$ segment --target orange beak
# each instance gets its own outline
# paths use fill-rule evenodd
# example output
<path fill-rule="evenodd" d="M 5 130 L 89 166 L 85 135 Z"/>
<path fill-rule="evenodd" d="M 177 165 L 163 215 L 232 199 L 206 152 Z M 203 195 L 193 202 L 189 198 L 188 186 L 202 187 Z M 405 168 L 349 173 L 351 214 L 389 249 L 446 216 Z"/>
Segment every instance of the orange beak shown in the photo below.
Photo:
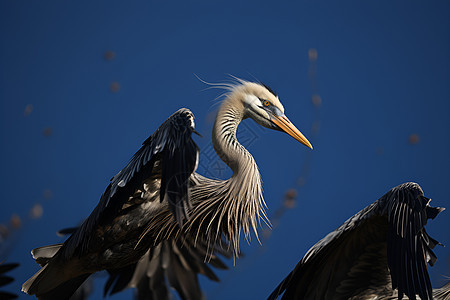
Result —
<path fill-rule="evenodd" d="M 290 121 L 287 117 L 283 115 L 281 116 L 277 116 L 273 115 L 271 121 L 277 125 L 279 127 L 285 132 L 294 138 L 298 141 L 311 149 L 313 149 L 312 145 L 311 144 L 307 139 Z"/>

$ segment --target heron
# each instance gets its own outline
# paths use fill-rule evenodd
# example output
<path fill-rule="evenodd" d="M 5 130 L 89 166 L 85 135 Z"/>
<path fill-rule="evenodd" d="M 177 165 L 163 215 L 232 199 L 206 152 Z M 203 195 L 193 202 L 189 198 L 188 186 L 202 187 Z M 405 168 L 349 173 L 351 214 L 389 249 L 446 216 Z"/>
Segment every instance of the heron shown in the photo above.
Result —
<path fill-rule="evenodd" d="M 212 130 L 212 143 L 217 154 L 229 167 L 233 173 L 229 179 L 223 180 L 208 178 L 196 173 L 199 150 L 191 135 L 196 133 L 194 115 L 189 109 L 183 108 L 174 113 L 147 139 L 125 167 L 111 179 L 97 206 L 79 228 L 62 244 L 41 247 L 39 253 L 47 252 L 49 258 L 40 270 L 22 285 L 22 291 L 42 299 L 66 299 L 92 274 L 101 270 L 120 269 L 138 261 L 147 251 L 161 242 L 182 236 L 194 245 L 199 241 L 204 241 L 208 247 L 207 257 L 224 240 L 235 256 L 239 253 L 241 230 L 247 239 L 253 230 L 257 237 L 257 223 L 266 218 L 260 173 L 253 157 L 236 139 L 236 130 L 242 120 L 250 118 L 263 127 L 284 132 L 311 149 L 312 145 L 284 114 L 284 108 L 275 92 L 269 86 L 236 78 L 236 82 L 217 85 L 227 91 L 218 111 Z"/>
<path fill-rule="evenodd" d="M 440 289 L 432 290 L 426 263 L 433 265 L 437 259 L 432 250 L 439 243 L 428 235 L 425 228 L 428 219 L 434 219 L 444 208 L 429 206 L 430 199 L 424 196 L 423 189 L 416 183 L 408 182 L 393 188 L 379 199 L 350 218 L 341 226 L 326 236 L 312 247 L 289 274 L 272 293 L 268 299 L 273 300 L 283 294 L 282 299 L 401 299 L 416 299 L 417 294 L 422 300 L 435 299 L 450 299 L 450 283 Z"/>

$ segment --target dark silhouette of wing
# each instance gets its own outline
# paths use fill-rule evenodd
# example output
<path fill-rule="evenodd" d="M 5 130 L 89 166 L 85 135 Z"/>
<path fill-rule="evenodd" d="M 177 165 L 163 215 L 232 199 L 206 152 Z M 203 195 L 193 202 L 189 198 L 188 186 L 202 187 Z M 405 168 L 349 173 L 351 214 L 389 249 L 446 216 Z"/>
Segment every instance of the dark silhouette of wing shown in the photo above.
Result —
<path fill-rule="evenodd" d="M 187 241 L 185 237 L 174 240 L 165 240 L 155 247 L 150 249 L 138 262 L 120 269 L 107 270 L 109 277 L 104 288 L 104 296 L 115 294 L 129 288 L 136 288 L 135 298 L 139 300 L 159 299 L 157 300 L 170 299 L 169 287 L 176 290 L 181 299 L 202 299 L 203 297 L 197 277 L 201 274 L 214 281 L 220 281 L 216 275 L 209 266 L 223 270 L 228 268 L 220 259 L 219 254 L 227 258 L 232 257 L 232 251 L 226 250 L 225 241 L 215 248 L 212 255 L 208 252 L 208 247 L 206 243 L 199 240 L 195 244 Z M 53 248 L 45 247 L 41 251 L 40 248 L 33 250 L 36 260 L 44 264 L 55 254 L 55 250 L 62 245 L 57 243 Z M 86 299 L 92 289 L 92 282 L 86 281 L 76 292 L 77 299 Z M 59 230 L 57 235 L 70 235 L 79 228 L 75 227 Z"/>
<path fill-rule="evenodd" d="M 432 290 L 426 264 L 433 265 L 437 258 L 431 250 L 438 243 L 426 233 L 425 228 L 428 219 L 432 219 L 444 209 L 430 207 L 428 204 L 430 200 L 424 196 L 421 187 L 414 183 L 405 183 L 392 189 L 378 200 L 347 220 L 343 225 L 329 234 L 310 249 L 293 270 L 280 284 L 268 298 L 275 299 L 284 292 L 283 299 L 372 299 L 377 296 L 390 296 L 394 294 L 394 288 L 398 290 L 398 299 L 402 298 L 404 294 L 413 300 L 418 294 L 422 300 L 432 299 Z"/>
<path fill-rule="evenodd" d="M 20 265 L 16 263 L 10 263 L 6 264 L 0 263 L 0 287 L 2 287 L 14 281 L 14 278 L 9 276 L 3 275 L 7 272 L 14 269 Z M 0 299 L 6 299 L 4 300 L 11 299 L 16 299 L 18 296 L 15 294 L 4 291 L 0 291 Z"/>
<path fill-rule="evenodd" d="M 183 108 L 173 114 L 144 142 L 142 147 L 137 151 L 125 168 L 112 178 L 111 182 L 102 196 L 98 205 L 77 231 L 68 239 L 64 248 L 66 257 L 76 254 L 81 256 L 89 247 L 93 229 L 97 224 L 110 222 L 124 206 L 132 194 L 142 185 L 144 181 L 153 176 L 161 179 L 161 185 L 159 195 L 161 202 L 166 200 L 178 223 L 182 225 L 187 216 L 187 210 L 190 206 L 188 191 L 189 177 L 195 170 L 198 157 L 198 148 L 191 136 L 194 131 L 194 117 L 190 110 Z"/>
<path fill-rule="evenodd" d="M 110 277 L 105 285 L 104 292 L 105 296 L 109 294 L 111 295 L 130 287 L 136 288 L 135 298 L 140 300 L 149 299 L 170 299 L 170 293 L 168 287 L 175 289 L 181 299 L 203 299 L 203 295 L 201 291 L 198 279 L 198 273 L 207 276 L 210 280 L 219 281 L 218 277 L 211 269 L 209 265 L 218 269 L 227 269 L 227 267 L 217 255 L 220 254 L 227 258 L 231 257 L 231 251 L 224 250 L 218 246 L 212 255 L 207 252 L 207 244 L 199 242 L 194 246 L 194 243 L 187 241 L 183 238 L 175 240 L 165 240 L 155 247 L 149 250 L 141 259 L 138 263 L 119 270 L 108 270 Z M 209 259 L 205 263 L 205 257 Z"/>
<path fill-rule="evenodd" d="M 42 253 L 56 251 L 51 259 L 38 261 L 44 267 L 22 285 L 22 290 L 29 294 L 35 294 L 41 299 L 62 299 L 72 295 L 91 273 L 105 269 L 122 267 L 136 262 L 147 250 L 146 245 L 137 246 L 140 234 L 154 215 L 169 208 L 180 226 L 188 216 L 187 212 L 190 207 L 189 193 L 189 178 L 196 168 L 198 156 L 198 148 L 192 138 L 192 132 L 195 132 L 193 114 L 187 109 L 180 109 L 171 116 L 146 140 L 127 165 L 111 181 L 94 210 L 78 229 L 59 248 L 53 246 L 37 248 L 33 253 L 35 257 Z M 99 262 L 100 258 L 109 258 L 108 262 Z M 115 246 L 114 251 L 109 249 L 111 245 Z M 117 226 L 118 219 L 123 225 Z"/>

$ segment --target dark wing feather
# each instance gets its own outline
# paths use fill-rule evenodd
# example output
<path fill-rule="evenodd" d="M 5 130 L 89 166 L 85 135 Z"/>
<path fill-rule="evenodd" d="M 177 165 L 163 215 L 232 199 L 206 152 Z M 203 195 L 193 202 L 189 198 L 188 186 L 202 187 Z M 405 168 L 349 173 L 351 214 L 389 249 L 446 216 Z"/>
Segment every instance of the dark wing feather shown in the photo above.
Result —
<path fill-rule="evenodd" d="M 207 263 L 205 260 L 208 245 L 198 240 L 196 246 L 187 242 L 183 236 L 178 239 L 174 240 L 165 240 L 158 245 L 149 250 L 141 259 L 138 263 L 134 264 L 129 267 L 117 270 L 108 270 L 110 276 L 104 290 L 105 295 L 117 293 L 128 287 L 135 287 L 137 290 L 137 299 L 165 299 L 169 297 L 168 286 L 176 290 L 181 299 L 202 299 L 202 294 L 198 280 L 198 274 L 202 274 L 215 281 L 219 280 L 218 278 L 208 265 L 209 264 L 219 269 L 228 269 L 222 261 L 217 255 L 212 254 Z M 231 253 L 218 246 L 214 252 L 222 254 L 227 258 L 231 257 Z"/>
<path fill-rule="evenodd" d="M 104 294 L 105 298 L 109 293 L 111 295 L 121 291 L 127 287 L 129 283 L 132 278 L 136 268 L 136 264 L 132 264 L 120 269 L 108 270 L 109 277 L 104 287 Z"/>
<path fill-rule="evenodd" d="M 103 194 L 98 205 L 77 231 L 68 239 L 64 248 L 65 257 L 69 257 L 76 253 L 80 256 L 89 249 L 93 229 L 99 224 L 110 222 L 132 194 L 142 182 L 153 174 L 156 161 L 161 164 L 161 185 L 160 196 L 161 201 L 166 199 L 180 226 L 188 216 L 186 212 L 190 205 L 188 192 L 189 176 L 195 171 L 198 154 L 198 148 L 191 136 L 194 131 L 194 115 L 187 109 L 180 109 L 171 116 L 145 141 L 142 146 L 131 159 L 127 166 L 111 179 L 111 182 Z"/>
<path fill-rule="evenodd" d="M 0 263 L 0 287 L 4 286 L 14 281 L 14 278 L 4 275 L 5 273 L 10 271 L 18 267 L 20 265 L 17 263 L 12 263 L 4 264 Z M 11 293 L 3 291 L 0 291 L 0 299 L 14 299 L 18 297 L 16 294 Z"/>
<path fill-rule="evenodd" d="M 429 199 L 423 196 L 423 192 L 417 184 L 407 183 L 396 187 L 391 190 L 378 200 L 353 216 L 337 229 L 329 234 L 310 249 L 294 269 L 279 285 L 268 298 L 275 299 L 284 292 L 283 299 L 348 299 L 352 297 L 363 299 L 372 295 L 392 295 L 393 289 L 397 288 L 399 300 L 404 294 L 414 300 L 417 293 L 422 299 L 431 299 L 431 286 L 426 265 L 427 261 L 433 263 L 435 256 L 431 250 L 438 242 L 429 237 L 424 228 L 428 218 L 434 218 L 442 209 L 428 206 Z"/>
<path fill-rule="evenodd" d="M 433 265 L 436 259 L 436 257 L 432 250 L 438 242 L 431 238 L 424 229 L 428 219 L 436 217 L 436 215 L 444 209 L 440 208 L 435 208 L 428 206 L 430 200 L 423 195 L 423 192 L 419 185 L 412 183 L 407 183 L 393 189 L 380 200 L 379 208 L 388 216 L 387 247 L 387 256 L 392 282 L 392 289 L 398 289 L 398 296 L 400 300 L 403 294 L 414 300 L 417 294 L 423 300 L 428 299 L 432 299 L 432 289 L 427 267 L 427 262 Z"/>
<path fill-rule="evenodd" d="M 214 281 L 219 281 L 218 277 L 208 265 L 210 265 L 215 268 L 224 270 L 228 268 L 223 261 L 219 258 L 218 253 L 226 258 L 230 258 L 232 254 L 225 241 L 221 241 L 215 248 L 212 255 L 208 252 L 208 244 L 199 238 L 195 244 L 186 237 L 181 236 L 178 239 L 169 241 L 165 240 L 158 245 L 152 248 L 141 258 L 139 262 L 119 269 L 108 270 L 109 276 L 104 287 L 104 296 L 111 295 L 118 293 L 129 287 L 136 287 L 136 299 L 140 300 L 147 299 L 170 299 L 169 287 L 174 288 L 182 299 L 199 299 L 202 295 L 199 283 L 197 278 L 197 274 L 201 274 Z M 33 251 L 33 255 L 40 259 L 49 259 L 55 254 L 53 248 L 59 247 L 63 244 L 61 244 L 38 248 Z M 77 226 L 72 228 L 66 228 L 58 231 L 58 235 L 64 235 L 71 234 L 77 230 Z M 83 289 L 86 282 L 79 289 L 80 292 L 85 292 L 92 290 L 89 288 Z M 210 258 L 205 263 L 205 257 Z M 86 292 L 83 299 L 87 298 Z"/>

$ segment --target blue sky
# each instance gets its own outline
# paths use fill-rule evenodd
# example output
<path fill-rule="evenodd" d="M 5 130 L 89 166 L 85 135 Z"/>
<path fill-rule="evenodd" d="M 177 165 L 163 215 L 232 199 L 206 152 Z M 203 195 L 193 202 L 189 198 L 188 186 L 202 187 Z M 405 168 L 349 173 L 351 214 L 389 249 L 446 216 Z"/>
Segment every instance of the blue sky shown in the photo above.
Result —
<path fill-rule="evenodd" d="M 33 248 L 62 241 L 54 234 L 57 229 L 75 225 L 92 211 L 111 178 L 124 166 L 143 141 L 170 115 L 180 107 L 189 107 L 196 116 L 196 128 L 204 136 L 194 138 L 202 150 L 210 149 L 211 117 L 217 107 L 218 90 L 208 89 L 194 74 L 209 82 L 229 80 L 228 74 L 250 80 L 260 80 L 276 90 L 290 120 L 309 137 L 313 122 L 320 122 L 320 131 L 311 139 L 315 149 L 311 151 L 285 134 L 262 129 L 248 119 L 239 131 L 260 167 L 269 217 L 281 206 L 284 193 L 291 188 L 298 189 L 297 206 L 286 211 L 262 246 L 253 238 L 250 245 L 242 244 L 246 256 L 225 272 L 219 272 L 222 284 L 201 281 L 209 299 L 261 299 L 267 296 L 312 245 L 355 213 L 377 199 L 392 187 L 406 181 L 417 181 L 435 206 L 450 207 L 448 188 L 450 164 L 450 7 L 449 1 L 339 1 L 137 1 L 132 3 L 115 1 L 30 2 L 6 0 L 0 3 L 0 164 L 1 223 L 6 224 L 13 213 L 23 220 L 22 228 L 13 232 L 8 261 L 21 263 L 21 267 L 10 273 L 18 279 L 8 290 L 15 289 L 38 269 L 28 252 Z M 437 247 L 436 251 L 439 261 L 430 271 L 434 287 L 444 284 L 443 275 L 450 276 L 450 248 Z M 426 230 L 438 240 L 450 246 L 450 216 L 445 212 L 430 222 Z M 214 165 L 218 160 L 203 152 L 199 172 L 215 172 L 218 177 L 230 175 Z M 41 219 L 31 220 L 27 214 L 36 202 L 45 210 Z M 312 94 L 319 94 L 323 104 L 318 109 L 311 102 Z M 308 49 L 316 49 L 319 58 L 313 64 L 308 58 Z M 107 50 L 116 53 L 113 60 L 103 58 Z M 418 143 L 412 144 L 408 140 L 413 133 L 419 137 Z M 113 82 L 120 84 L 117 93 L 109 89 Z M 300 187 L 297 183 L 300 176 L 306 177 L 306 184 Z M 33 109 L 27 116 L 23 112 L 30 103 Z M 315 76 L 307 76 L 312 67 L 316 69 Z M 52 128 L 49 137 L 43 134 L 46 128 Z"/>

